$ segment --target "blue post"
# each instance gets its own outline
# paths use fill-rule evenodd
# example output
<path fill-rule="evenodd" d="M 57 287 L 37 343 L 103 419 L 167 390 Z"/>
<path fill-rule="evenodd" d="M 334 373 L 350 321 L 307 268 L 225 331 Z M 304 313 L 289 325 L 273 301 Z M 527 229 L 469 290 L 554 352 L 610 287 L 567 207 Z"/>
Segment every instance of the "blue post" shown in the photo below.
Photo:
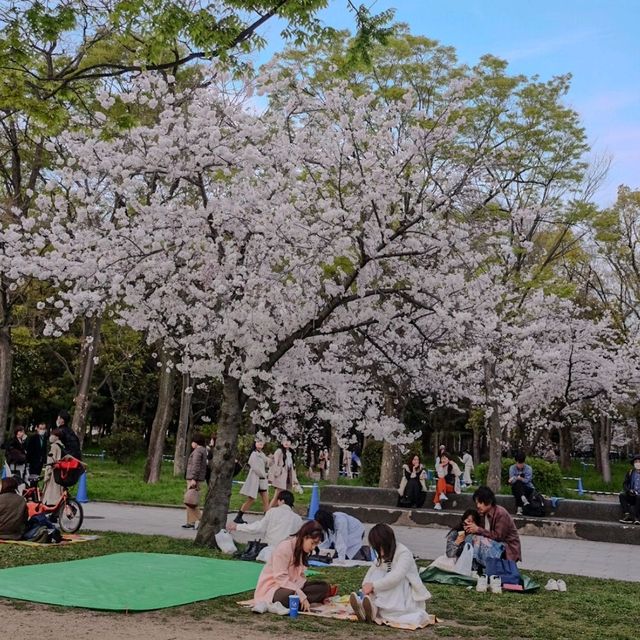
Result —
<path fill-rule="evenodd" d="M 313 483 L 312 490 L 311 498 L 309 506 L 308 514 L 307 516 L 309 520 L 312 520 L 315 516 L 319 508 L 320 504 L 319 487 L 317 483 Z"/>
<path fill-rule="evenodd" d="M 3 464 L 2 466 L 1 479 L 5 479 L 6 477 L 6 466 Z"/>
<path fill-rule="evenodd" d="M 577 490 L 579 495 L 581 496 L 584 494 L 584 490 L 583 486 L 582 479 L 580 476 L 578 479 L 578 483 Z"/>
<path fill-rule="evenodd" d="M 88 503 L 89 501 L 87 491 L 87 487 L 86 472 L 81 475 L 78 483 L 78 487 L 76 495 L 76 500 L 80 503 Z"/>

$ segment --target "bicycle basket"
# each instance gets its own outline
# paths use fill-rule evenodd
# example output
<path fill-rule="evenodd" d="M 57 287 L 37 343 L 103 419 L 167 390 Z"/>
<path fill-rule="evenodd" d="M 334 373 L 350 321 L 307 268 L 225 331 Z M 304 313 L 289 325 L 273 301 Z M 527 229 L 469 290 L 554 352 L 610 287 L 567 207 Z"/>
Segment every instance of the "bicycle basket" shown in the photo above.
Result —
<path fill-rule="evenodd" d="M 53 464 L 53 476 L 56 483 L 61 486 L 66 487 L 70 487 L 76 484 L 84 472 L 84 467 L 80 461 L 74 458 L 69 459 L 63 459 Z"/>

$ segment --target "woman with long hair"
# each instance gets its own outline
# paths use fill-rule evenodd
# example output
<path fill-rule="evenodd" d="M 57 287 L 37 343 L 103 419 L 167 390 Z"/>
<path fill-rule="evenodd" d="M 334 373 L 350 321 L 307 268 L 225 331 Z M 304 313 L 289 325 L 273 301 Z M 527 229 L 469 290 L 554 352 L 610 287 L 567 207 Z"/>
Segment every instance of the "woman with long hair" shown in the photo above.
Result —
<path fill-rule="evenodd" d="M 278 499 L 279 491 L 284 490 L 293 491 L 294 486 L 298 484 L 295 468 L 295 464 L 291 448 L 291 443 L 289 439 L 285 438 L 273 454 L 273 460 L 269 468 L 268 478 L 275 491 L 274 495 L 270 503 L 270 507 L 276 506 Z"/>
<path fill-rule="evenodd" d="M 376 525 L 370 530 L 368 538 L 370 545 L 379 558 L 368 571 L 362 584 L 363 600 L 359 599 L 355 593 L 350 594 L 350 605 L 361 622 L 392 622 L 420 626 L 428 624 L 431 620 L 425 609 L 425 603 L 431 596 L 421 580 L 416 563 L 410 550 L 402 544 L 397 542 L 393 530 L 389 525 L 381 523 Z"/>
<path fill-rule="evenodd" d="M 426 473 L 418 455 L 412 455 L 408 461 L 402 468 L 402 478 L 398 492 L 399 496 L 398 501 L 398 506 L 403 506 L 411 508 L 422 508 L 426 499 L 427 489 L 425 481 Z"/>
<path fill-rule="evenodd" d="M 457 494 L 461 493 L 460 477 L 462 473 L 458 465 L 452 460 L 450 455 L 444 450 L 440 455 L 439 463 L 436 467 L 436 477 L 437 475 L 436 489 L 433 500 L 435 510 L 442 510 L 442 503 L 448 500 L 447 494 L 453 493 Z"/>
<path fill-rule="evenodd" d="M 305 572 L 309 555 L 324 538 L 322 529 L 316 521 L 307 521 L 296 534 L 283 541 L 277 546 L 260 574 L 254 595 L 254 604 L 263 603 L 267 604 L 278 603 L 288 608 L 290 595 L 298 595 L 300 599 L 300 610 L 309 611 L 311 603 L 321 603 L 328 597 L 334 595 L 338 587 L 333 587 L 326 582 L 317 580 L 311 581 L 306 579 Z"/>
<path fill-rule="evenodd" d="M 264 437 L 257 435 L 254 441 L 253 447 L 247 463 L 249 468 L 249 471 L 246 479 L 240 490 L 240 494 L 246 497 L 245 501 L 241 506 L 234 520 L 238 524 L 246 524 L 243 518 L 243 516 L 249 509 L 256 499 L 258 494 L 261 496 L 264 513 L 268 510 L 269 506 L 267 473 L 268 459 L 263 450 L 264 444 Z"/>

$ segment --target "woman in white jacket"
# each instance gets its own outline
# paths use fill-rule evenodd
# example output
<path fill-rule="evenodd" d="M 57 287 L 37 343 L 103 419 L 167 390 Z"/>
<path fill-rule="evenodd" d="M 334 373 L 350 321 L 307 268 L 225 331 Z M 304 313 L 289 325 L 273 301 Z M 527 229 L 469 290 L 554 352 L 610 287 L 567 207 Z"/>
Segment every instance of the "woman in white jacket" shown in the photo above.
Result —
<path fill-rule="evenodd" d="M 263 451 L 264 441 L 261 437 L 256 437 L 253 448 L 248 460 L 249 471 L 246 479 L 240 490 L 240 494 L 247 498 L 240 508 L 240 509 L 233 522 L 239 524 L 244 524 L 243 514 L 247 512 L 250 508 L 259 494 L 262 500 L 264 513 L 268 510 L 269 506 L 267 471 L 268 459 Z"/>
<path fill-rule="evenodd" d="M 355 592 L 350 595 L 350 604 L 360 621 L 371 622 L 391 622 L 420 627 L 430 623 L 431 619 L 425 609 L 425 602 L 432 597 L 421 580 L 416 563 L 410 550 L 402 544 L 396 542 L 394 533 L 390 525 L 379 523 L 370 530 L 368 538 L 370 545 L 378 555 L 378 560 L 367 572 L 362 585 L 363 599 L 359 599 Z"/>

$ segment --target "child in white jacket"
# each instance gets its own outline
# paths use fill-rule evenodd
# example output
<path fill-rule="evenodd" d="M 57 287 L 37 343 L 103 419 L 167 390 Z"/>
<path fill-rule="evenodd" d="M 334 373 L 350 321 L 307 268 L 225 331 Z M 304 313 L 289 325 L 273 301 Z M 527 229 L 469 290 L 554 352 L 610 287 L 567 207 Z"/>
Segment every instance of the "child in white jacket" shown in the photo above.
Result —
<path fill-rule="evenodd" d="M 370 531 L 368 538 L 370 545 L 378 555 L 378 559 L 366 574 L 362 586 L 363 597 L 362 602 L 355 593 L 351 593 L 350 604 L 359 620 L 367 622 L 391 622 L 420 627 L 428 624 L 431 620 L 425 609 L 425 602 L 432 597 L 421 580 L 416 563 L 410 550 L 402 544 L 396 542 L 394 532 L 388 524 L 376 524 Z"/>

